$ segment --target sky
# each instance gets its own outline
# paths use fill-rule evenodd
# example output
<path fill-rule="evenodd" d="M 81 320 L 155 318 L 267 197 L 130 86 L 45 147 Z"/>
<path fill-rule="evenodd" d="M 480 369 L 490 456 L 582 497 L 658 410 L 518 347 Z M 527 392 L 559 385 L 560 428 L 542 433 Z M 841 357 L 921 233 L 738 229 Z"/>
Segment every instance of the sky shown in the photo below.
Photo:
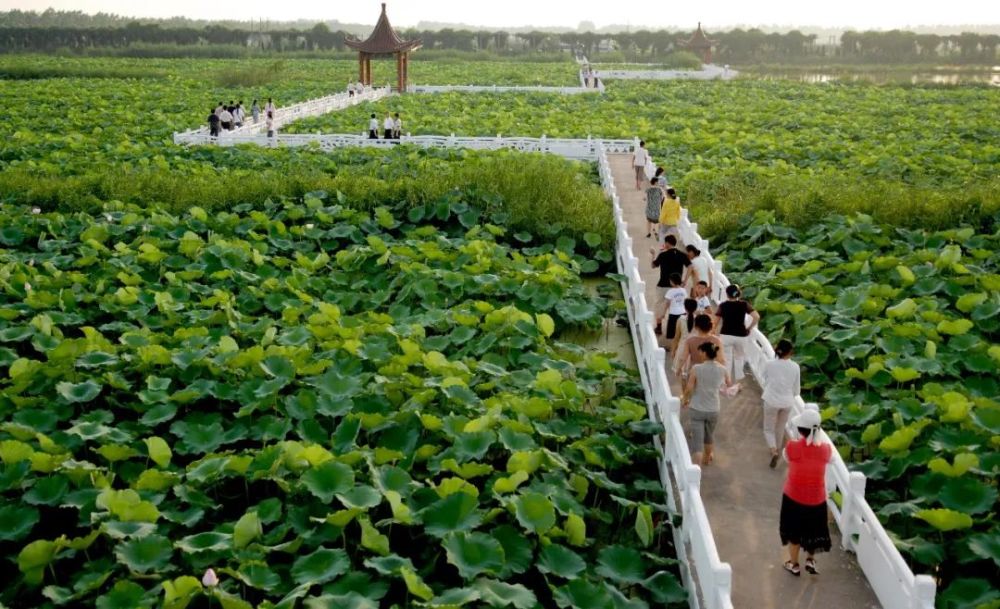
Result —
<path fill-rule="evenodd" d="M 1000 0 L 764 0 L 732 0 L 648 2 L 616 2 L 612 0 L 390 0 L 388 4 L 390 20 L 397 27 L 413 26 L 422 21 L 461 23 L 496 27 L 539 26 L 576 26 L 582 21 L 592 22 L 598 27 L 614 24 L 648 28 L 668 27 L 693 28 L 699 20 L 712 29 L 735 25 L 816 26 L 886 29 L 922 25 L 977 25 L 1000 24 Z M 171 0 L 164 2 L 138 2 L 134 0 L 0 0 L 0 10 L 20 9 L 42 11 L 49 7 L 59 10 L 78 10 L 87 13 L 102 12 L 141 17 L 162 17 L 183 16 L 195 19 L 233 19 L 233 7 L 238 7 L 241 17 L 276 21 L 301 19 L 336 20 L 345 23 L 374 23 L 380 10 L 379 0 L 240 0 L 233 2 L 206 0 Z"/>

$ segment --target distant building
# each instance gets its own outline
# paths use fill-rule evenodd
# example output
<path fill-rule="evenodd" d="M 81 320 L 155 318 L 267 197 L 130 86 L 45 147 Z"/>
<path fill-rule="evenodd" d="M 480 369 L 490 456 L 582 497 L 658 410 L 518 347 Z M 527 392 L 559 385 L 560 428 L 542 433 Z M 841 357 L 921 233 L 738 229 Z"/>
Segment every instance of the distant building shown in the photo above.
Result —
<path fill-rule="evenodd" d="M 682 48 L 691 52 L 698 56 L 704 63 L 708 64 L 712 62 L 712 49 L 716 41 L 708 38 L 702 29 L 700 21 L 697 28 L 691 38 L 681 44 Z"/>

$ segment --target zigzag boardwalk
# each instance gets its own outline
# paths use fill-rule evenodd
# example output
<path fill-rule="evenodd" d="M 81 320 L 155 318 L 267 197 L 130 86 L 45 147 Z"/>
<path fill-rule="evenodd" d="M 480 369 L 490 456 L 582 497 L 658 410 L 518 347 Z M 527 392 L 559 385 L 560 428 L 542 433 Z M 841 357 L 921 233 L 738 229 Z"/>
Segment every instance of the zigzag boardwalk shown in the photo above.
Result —
<path fill-rule="evenodd" d="M 716 461 L 703 471 L 701 490 L 721 560 L 731 563 L 733 570 L 732 604 L 738 609 L 759 609 L 784 607 L 800 609 L 866 609 L 880 606 L 853 556 L 842 550 L 836 525 L 831 522 L 834 547 L 832 552 L 817 555 L 820 575 L 795 577 L 784 571 L 781 565 L 785 559 L 778 535 L 778 516 L 786 467 L 782 463 L 775 471 L 768 468 L 769 453 L 762 434 L 762 407 L 759 388 L 749 375 L 740 394 L 733 398 L 724 397 L 716 434 Z M 648 251 L 656 242 L 645 237 L 644 192 L 636 191 L 630 154 L 613 154 L 609 159 L 625 218 L 646 286 L 646 297 L 651 306 L 656 302 L 658 271 L 652 268 Z M 680 395 L 680 384 L 668 370 L 673 395 Z"/>

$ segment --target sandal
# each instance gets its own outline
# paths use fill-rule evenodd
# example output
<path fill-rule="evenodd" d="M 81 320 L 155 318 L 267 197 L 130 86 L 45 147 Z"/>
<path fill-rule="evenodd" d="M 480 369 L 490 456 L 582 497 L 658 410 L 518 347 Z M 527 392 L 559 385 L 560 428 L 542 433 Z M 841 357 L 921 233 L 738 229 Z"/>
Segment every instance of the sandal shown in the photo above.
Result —
<path fill-rule="evenodd" d="M 818 571 L 816 567 L 815 560 L 812 558 L 806 558 L 804 565 L 807 572 L 813 575 L 817 575 Z"/>
<path fill-rule="evenodd" d="M 789 560 L 784 563 L 784 569 L 793 575 L 797 577 L 801 574 L 800 568 L 798 563 L 794 563 Z"/>

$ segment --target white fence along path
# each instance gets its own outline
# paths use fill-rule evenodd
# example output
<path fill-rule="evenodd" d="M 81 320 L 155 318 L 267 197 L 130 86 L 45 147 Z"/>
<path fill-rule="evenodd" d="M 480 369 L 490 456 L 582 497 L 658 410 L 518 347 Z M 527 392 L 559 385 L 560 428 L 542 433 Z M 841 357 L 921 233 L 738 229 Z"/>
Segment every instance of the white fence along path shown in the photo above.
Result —
<path fill-rule="evenodd" d="M 571 139 L 433 136 L 405 136 L 399 140 L 371 140 L 359 135 L 279 135 L 271 139 L 265 135 L 235 134 L 213 139 L 206 134 L 189 132 L 173 136 L 176 144 L 193 144 L 305 146 L 314 145 L 325 150 L 342 147 L 388 147 L 402 143 L 428 147 L 463 148 L 491 150 L 506 149 L 557 154 L 571 159 L 597 161 L 604 190 L 611 199 L 617 234 L 616 260 L 619 272 L 626 278 L 622 283 L 635 349 L 650 416 L 665 427 L 664 437 L 654 439 L 661 456 L 660 477 L 670 502 L 684 517 L 674 532 L 686 587 L 701 594 L 692 594 L 692 609 L 731 609 L 732 568 L 720 560 L 700 492 L 701 468 L 692 463 L 679 415 L 679 400 L 672 395 L 666 376 L 666 351 L 659 347 L 653 329 L 653 314 L 645 298 L 645 289 L 623 216 L 607 157 L 608 152 L 629 153 L 638 140 Z M 837 451 L 827 470 L 828 489 L 841 495 L 840 505 L 831 499 L 827 502 L 840 530 L 845 548 L 855 552 L 862 569 L 884 609 L 934 609 L 936 585 L 932 577 L 913 574 L 865 499 L 865 476 L 849 470 Z M 709 251 L 708 242 L 699 235 L 685 208 L 678 229 L 684 243 L 696 245 L 711 264 L 714 301 L 721 302 L 729 281 Z M 744 355 L 754 377 L 761 382 L 764 363 L 775 357 L 772 345 L 759 330 L 754 330 Z M 800 412 L 806 405 L 799 399 L 794 411 Z M 655 167 L 650 160 L 646 173 L 651 176 Z"/>

